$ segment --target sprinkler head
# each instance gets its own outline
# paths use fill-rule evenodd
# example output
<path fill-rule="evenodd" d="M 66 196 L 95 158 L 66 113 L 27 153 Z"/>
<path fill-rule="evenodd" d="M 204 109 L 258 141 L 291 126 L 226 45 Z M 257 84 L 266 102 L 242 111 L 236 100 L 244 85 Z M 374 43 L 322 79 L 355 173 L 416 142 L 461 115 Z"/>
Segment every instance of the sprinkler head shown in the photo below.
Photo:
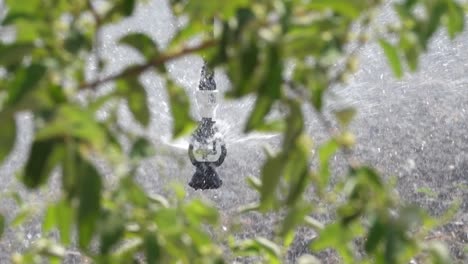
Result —
<path fill-rule="evenodd" d="M 195 189 L 217 189 L 222 185 L 222 181 L 219 177 L 215 169 L 223 163 L 227 153 L 226 147 L 224 141 L 215 124 L 214 117 L 218 103 L 216 85 L 214 78 L 214 72 L 208 68 L 205 62 L 201 72 L 201 77 L 199 85 L 199 89 L 196 96 L 199 114 L 202 117 L 197 128 L 192 135 L 188 151 L 189 156 L 192 163 L 197 169 L 188 185 Z"/>

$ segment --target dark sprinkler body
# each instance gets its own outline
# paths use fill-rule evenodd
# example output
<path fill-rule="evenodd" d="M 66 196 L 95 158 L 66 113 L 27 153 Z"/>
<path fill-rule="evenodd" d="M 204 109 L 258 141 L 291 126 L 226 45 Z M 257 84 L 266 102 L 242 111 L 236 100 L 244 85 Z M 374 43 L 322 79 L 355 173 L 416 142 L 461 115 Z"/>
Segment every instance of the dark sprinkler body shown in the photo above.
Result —
<path fill-rule="evenodd" d="M 201 119 L 197 128 L 191 138 L 188 151 L 189 157 L 196 170 L 188 185 L 195 189 L 216 189 L 222 186 L 222 181 L 215 169 L 223 163 L 227 153 L 226 145 L 213 119 L 217 105 L 217 95 L 216 84 L 214 78 L 214 72 L 208 69 L 205 63 L 202 69 L 201 78 L 197 95 L 197 104 Z"/>

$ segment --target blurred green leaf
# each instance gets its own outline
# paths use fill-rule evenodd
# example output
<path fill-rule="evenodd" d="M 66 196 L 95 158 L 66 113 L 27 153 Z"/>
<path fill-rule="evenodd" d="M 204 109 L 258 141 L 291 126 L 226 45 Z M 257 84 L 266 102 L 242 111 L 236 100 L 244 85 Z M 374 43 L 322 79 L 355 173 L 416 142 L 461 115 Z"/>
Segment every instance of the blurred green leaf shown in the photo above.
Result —
<path fill-rule="evenodd" d="M 189 202 L 184 206 L 184 211 L 189 219 L 190 219 L 192 223 L 200 223 L 203 221 L 205 221 L 211 224 L 215 224 L 217 222 L 218 218 L 218 214 L 215 208 L 209 206 L 199 200 L 193 200 Z"/>
<path fill-rule="evenodd" d="M 245 132 L 248 132 L 262 126 L 263 125 L 265 116 L 268 114 L 272 106 L 273 102 L 271 98 L 267 96 L 258 96 L 253 110 L 249 116 L 248 120 L 246 125 Z"/>
<path fill-rule="evenodd" d="M 463 7 L 458 3 L 454 1 L 447 1 L 448 9 L 446 14 L 447 18 L 447 28 L 450 38 L 454 38 L 457 34 L 462 32 L 464 28 L 464 23 L 465 23 L 464 19 L 465 15 L 463 9 Z"/>
<path fill-rule="evenodd" d="M 354 108 L 345 108 L 335 112 L 335 115 L 340 123 L 343 127 L 347 127 L 350 123 L 356 114 L 356 109 Z"/>
<path fill-rule="evenodd" d="M 398 53 L 398 51 L 395 47 L 385 40 L 383 39 L 379 39 L 379 43 L 382 48 L 383 49 L 386 56 L 390 65 L 395 76 L 399 78 L 403 76 L 403 71 L 402 67 Z"/>
<path fill-rule="evenodd" d="M 10 115 L 7 113 L 0 112 L 0 123 L 2 124 L 2 128 L 0 131 L 0 164 L 2 164 L 7 156 L 12 150 L 13 147 L 15 143 L 16 135 L 16 125 L 15 121 L 14 116 Z"/>
<path fill-rule="evenodd" d="M 330 170 L 329 165 L 330 160 L 335 154 L 339 147 L 338 143 L 333 139 L 331 139 L 319 147 L 318 151 L 319 163 L 320 167 L 319 168 L 319 175 L 320 173 L 319 183 L 321 186 L 325 186 L 328 182 L 330 174 Z"/>
<path fill-rule="evenodd" d="M 101 233 L 100 240 L 100 250 L 101 254 L 106 254 L 110 251 L 111 247 L 115 245 L 120 239 L 123 236 L 125 228 L 125 219 L 118 212 L 115 214 L 109 212 L 105 212 L 101 217 L 100 229 Z"/>
<path fill-rule="evenodd" d="M 15 74 L 15 78 L 9 86 L 8 93 L 8 99 L 7 104 L 13 105 L 20 101 L 27 93 L 36 88 L 36 87 L 43 77 L 46 71 L 45 67 L 39 64 L 33 64 L 25 68 L 20 70 Z"/>
<path fill-rule="evenodd" d="M 71 241 L 71 231 L 73 220 L 73 211 L 70 204 L 65 201 L 66 200 L 62 200 L 54 204 L 49 205 L 46 211 L 43 222 L 43 230 L 46 232 L 51 231 L 55 226 L 58 230 L 60 235 L 61 243 L 65 245 L 69 245 Z"/>
<path fill-rule="evenodd" d="M 61 143 L 54 139 L 47 140 L 38 140 L 34 141 L 31 150 L 30 154 L 25 167 L 24 174 L 22 179 L 24 184 L 29 188 L 35 188 L 45 183 L 50 175 L 51 171 L 57 166 L 63 154 L 63 149 L 58 145 Z"/>
<path fill-rule="evenodd" d="M 84 108 L 70 104 L 65 104 L 57 107 L 52 119 L 48 125 L 38 130 L 36 137 L 37 140 L 47 140 L 57 138 L 62 138 L 72 137 L 83 141 L 84 142 L 90 143 L 95 150 L 103 151 L 111 143 L 107 140 L 113 141 L 106 133 L 106 128 L 97 122 L 95 117 L 95 113 L 91 112 Z"/>
<path fill-rule="evenodd" d="M 189 133 L 195 128 L 196 124 L 193 120 L 190 115 L 190 103 L 188 98 L 184 90 L 169 79 L 167 82 L 167 92 L 169 96 L 169 100 L 173 121 L 173 130 L 172 128 L 174 138 L 176 138 Z"/>
<path fill-rule="evenodd" d="M 368 254 L 372 254 L 377 247 L 379 246 L 380 242 L 384 237 L 386 232 L 385 225 L 381 223 L 379 218 L 375 218 L 369 230 L 369 234 L 367 235 L 367 239 L 365 243 L 365 249 Z"/>
<path fill-rule="evenodd" d="M 155 56 L 159 54 L 158 47 L 157 49 L 157 44 L 147 35 L 143 33 L 131 33 L 119 39 L 119 43 L 122 44 L 128 45 L 134 48 L 143 55 L 143 57 L 147 60 L 148 60 L 155 57 Z"/>
<path fill-rule="evenodd" d="M 77 54 L 80 50 L 84 48 L 90 50 L 92 47 L 91 40 L 87 38 L 87 37 L 84 33 L 79 30 L 75 28 L 72 28 L 67 36 L 67 37 L 64 42 L 64 46 L 67 51 L 73 54 Z"/>
<path fill-rule="evenodd" d="M 0 214 L 0 238 L 3 234 L 5 229 L 5 220 L 4 216 Z"/>
<path fill-rule="evenodd" d="M 352 1 L 330 0 L 314 0 L 307 4 L 306 3 L 306 7 L 319 10 L 333 10 L 333 11 L 343 15 L 347 16 L 352 19 L 353 19 L 357 18 L 360 14 L 362 10 L 361 11 L 357 5 L 356 6 L 356 1 Z"/>
<path fill-rule="evenodd" d="M 123 177 L 120 182 L 121 188 L 121 190 L 126 192 L 126 199 L 134 205 L 144 207 L 148 202 L 148 198 L 145 193 L 144 189 L 130 177 Z"/>
<path fill-rule="evenodd" d="M 101 177 L 94 167 L 87 161 L 83 159 L 78 159 L 79 161 L 76 165 L 79 175 L 79 202 L 77 220 L 78 228 L 79 246 L 84 249 L 87 248 L 91 240 L 94 235 L 99 217 L 100 211 L 101 190 L 102 186 Z"/>
<path fill-rule="evenodd" d="M 130 157 L 134 158 L 135 160 L 139 160 L 150 157 L 156 153 L 153 144 L 145 138 L 139 137 L 133 144 L 130 151 Z"/>
<path fill-rule="evenodd" d="M 129 16 L 134 12 L 136 5 L 136 1 L 134 0 L 118 0 L 113 3 L 112 7 L 104 16 L 102 20 L 105 22 L 110 23 L 115 22 L 123 17 L 125 17 Z"/>
<path fill-rule="evenodd" d="M 13 219 L 10 224 L 10 226 L 15 227 L 16 227 L 22 224 L 27 220 L 29 220 L 29 218 L 32 214 L 32 208 L 27 206 L 22 206 L 18 211 L 14 218 Z"/>
<path fill-rule="evenodd" d="M 273 205 L 277 185 L 279 184 L 280 180 L 285 165 L 284 156 L 279 155 L 268 159 L 264 164 L 262 168 L 262 173 L 261 180 L 262 178 L 261 193 L 260 199 L 261 201 L 261 208 L 265 210 L 271 208 Z"/>
<path fill-rule="evenodd" d="M 150 119 L 150 112 L 148 107 L 147 96 L 145 89 L 141 84 L 137 77 L 125 79 L 119 79 L 116 84 L 117 86 L 118 94 L 123 96 L 127 98 L 129 108 L 136 120 L 137 120 L 146 127 L 149 123 Z"/>
<path fill-rule="evenodd" d="M 157 264 L 160 257 L 160 247 L 156 238 L 156 234 L 148 232 L 145 236 L 145 240 L 144 243 L 146 260 L 148 264 Z"/>
<path fill-rule="evenodd" d="M 429 251 L 432 256 L 434 261 L 433 263 L 436 264 L 446 264 L 453 263 L 451 257 L 450 258 L 450 253 L 446 246 L 442 243 L 438 241 L 432 241 L 434 242 L 430 242 L 428 247 Z"/>
<path fill-rule="evenodd" d="M 31 43 L 16 43 L 12 44 L 0 44 L 0 65 L 7 66 L 8 66 L 21 63 L 25 57 L 25 56 L 29 55 L 34 48 L 34 45 Z"/>

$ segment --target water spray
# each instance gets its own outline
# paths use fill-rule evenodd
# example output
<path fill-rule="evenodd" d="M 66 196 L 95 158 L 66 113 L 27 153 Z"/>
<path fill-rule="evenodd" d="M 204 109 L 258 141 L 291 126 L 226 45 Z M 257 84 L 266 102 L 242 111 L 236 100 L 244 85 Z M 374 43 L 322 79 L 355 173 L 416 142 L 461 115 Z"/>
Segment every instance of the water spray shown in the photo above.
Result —
<path fill-rule="evenodd" d="M 199 85 L 199 89 L 196 94 L 196 98 L 198 109 L 201 119 L 196 129 L 192 135 L 190 141 L 188 152 L 189 157 L 196 170 L 188 185 L 195 189 L 217 189 L 222 185 L 222 181 L 214 168 L 221 166 L 227 154 L 226 146 L 223 138 L 214 120 L 214 116 L 218 105 L 218 92 L 214 78 L 214 72 L 204 63 L 201 73 L 201 77 Z"/>

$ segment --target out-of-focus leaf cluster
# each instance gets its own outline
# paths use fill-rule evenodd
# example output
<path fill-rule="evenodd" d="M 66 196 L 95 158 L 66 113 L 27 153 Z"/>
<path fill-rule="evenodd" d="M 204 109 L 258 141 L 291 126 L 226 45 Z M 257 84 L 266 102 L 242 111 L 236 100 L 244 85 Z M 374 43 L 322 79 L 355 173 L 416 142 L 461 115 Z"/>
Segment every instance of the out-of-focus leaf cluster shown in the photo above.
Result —
<path fill-rule="evenodd" d="M 174 13 L 186 21 L 166 48 L 160 48 L 150 36 L 140 33 L 129 33 L 118 42 L 137 50 L 145 62 L 130 66 L 115 75 L 90 80 L 85 78 L 85 61 L 95 56 L 98 74 L 106 64 L 99 55 L 99 31 L 103 25 L 116 22 L 132 14 L 139 1 L 132 0 L 100 1 L 32 0 L 28 1 L 6 0 L 7 11 L 0 26 L 14 28 L 14 40 L 0 42 L 0 142 L 0 161 L 4 160 L 14 145 L 16 133 L 14 116 L 18 111 L 29 110 L 34 114 L 35 132 L 31 150 L 20 178 L 28 188 L 37 188 L 46 183 L 52 171 L 60 170 L 62 192 L 59 200 L 48 205 L 43 222 L 44 233 L 58 230 L 60 237 L 58 241 L 46 236 L 23 254 L 13 256 L 13 263 L 40 263 L 45 259 L 57 264 L 64 258 L 70 245 L 76 246 L 80 253 L 96 263 L 130 263 L 138 259 L 151 263 L 223 263 L 226 248 L 218 244 L 208 232 L 218 223 L 218 210 L 198 200 L 184 201 L 184 192 L 177 187 L 175 201 L 149 195 L 132 179 L 139 161 L 155 154 L 151 142 L 146 139 L 119 129 L 113 109 L 108 119 L 96 120 L 96 111 L 106 104 L 125 101 L 135 120 L 145 127 L 151 123 L 146 91 L 139 76 L 146 71 L 152 71 L 164 78 L 173 120 L 173 135 L 178 136 L 188 133 L 196 126 L 190 115 L 190 105 L 186 93 L 166 71 L 165 63 L 185 55 L 195 53 L 203 56 L 210 66 L 224 68 L 233 85 L 225 96 L 236 99 L 252 94 L 256 99 L 244 131 L 274 131 L 282 134 L 283 142 L 278 152 L 268 153 L 260 175 L 249 179 L 249 184 L 259 192 L 259 202 L 249 209 L 264 212 L 285 212 L 276 230 L 274 242 L 260 237 L 238 241 L 231 236 L 224 240 L 235 256 L 256 256 L 268 263 L 280 263 L 299 226 L 309 226 L 319 234 L 310 246 L 312 254 L 326 248 L 334 248 L 345 262 L 405 263 L 424 251 L 437 263 L 447 263 L 447 253 L 441 245 L 423 241 L 423 236 L 435 223 L 419 209 L 400 206 L 378 172 L 355 161 L 350 150 L 356 142 L 348 127 L 355 114 L 355 109 L 346 108 L 335 111 L 336 126 L 329 123 L 323 115 L 324 95 L 331 86 L 343 83 L 357 69 L 356 51 L 368 41 L 379 42 L 397 78 L 403 75 L 405 62 L 411 71 L 417 69 L 419 55 L 426 51 L 430 38 L 443 25 L 452 39 L 463 30 L 466 11 L 461 0 L 404 0 L 392 5 L 398 19 L 396 24 L 377 27 L 373 18 L 384 0 L 293 0 L 169 1 Z M 330 133 L 329 139 L 316 147 L 304 128 L 304 109 L 310 105 Z M 304 194 L 312 187 L 318 198 L 331 201 L 336 209 L 336 220 L 326 225 L 312 218 L 315 207 Z M 104 177 L 94 165 L 96 156 L 120 168 L 118 185 L 106 189 Z M 331 185 L 331 160 L 340 151 L 348 162 L 348 170 L 341 183 Z M 110 81 L 115 88 L 103 97 L 89 97 L 85 103 L 76 101 L 77 93 L 92 92 Z M 131 150 L 126 153 L 117 139 L 118 133 L 123 133 L 131 140 Z M 365 256 L 357 256 L 354 244 L 363 240 Z M 316 263 L 316 258 L 306 255 L 298 263 Z M 0 217 L 0 235 L 7 223 Z M 333 195 L 343 197 L 342 203 L 329 198 Z M 12 225 L 23 220 L 25 213 L 19 215 Z"/>

